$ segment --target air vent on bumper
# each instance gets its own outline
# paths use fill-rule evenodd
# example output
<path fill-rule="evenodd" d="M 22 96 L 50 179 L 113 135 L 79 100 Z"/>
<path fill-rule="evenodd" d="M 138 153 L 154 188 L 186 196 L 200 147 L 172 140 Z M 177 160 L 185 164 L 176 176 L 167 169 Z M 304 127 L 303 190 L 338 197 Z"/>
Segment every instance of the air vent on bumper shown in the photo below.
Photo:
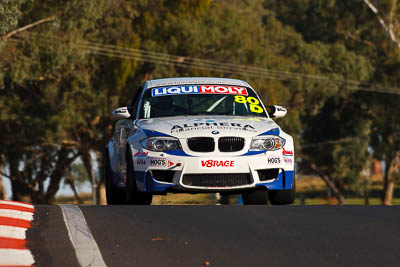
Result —
<path fill-rule="evenodd" d="M 188 186 L 211 187 L 230 187 L 246 185 L 253 183 L 249 173 L 238 173 L 236 174 L 186 174 L 183 176 L 182 183 Z"/>

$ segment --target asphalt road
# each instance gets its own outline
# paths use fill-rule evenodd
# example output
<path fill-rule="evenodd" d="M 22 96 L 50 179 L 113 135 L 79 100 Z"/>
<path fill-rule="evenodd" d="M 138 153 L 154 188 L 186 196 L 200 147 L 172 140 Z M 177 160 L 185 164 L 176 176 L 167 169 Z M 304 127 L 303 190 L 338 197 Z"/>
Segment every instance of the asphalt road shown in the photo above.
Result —
<path fill-rule="evenodd" d="M 387 207 L 379 206 L 79 206 L 107 266 L 175 266 L 295 266 L 400 266 L 400 206 Z M 28 233 L 28 245 L 31 249 L 37 262 L 36 266 L 81 266 L 76 258 L 74 248 L 71 244 L 66 226 L 59 206 L 37 206 L 33 227 Z"/>

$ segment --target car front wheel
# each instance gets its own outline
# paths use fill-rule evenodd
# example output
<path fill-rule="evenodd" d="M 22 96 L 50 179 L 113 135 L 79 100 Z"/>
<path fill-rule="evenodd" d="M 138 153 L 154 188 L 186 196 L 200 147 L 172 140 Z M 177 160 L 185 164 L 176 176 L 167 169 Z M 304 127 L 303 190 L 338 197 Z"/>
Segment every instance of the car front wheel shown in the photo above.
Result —
<path fill-rule="evenodd" d="M 296 180 L 294 176 L 293 179 L 292 188 L 289 190 L 270 190 L 269 193 L 269 199 L 271 204 L 274 205 L 286 205 L 291 204 L 293 203 L 295 199 L 296 187 Z"/>
<path fill-rule="evenodd" d="M 148 193 L 146 193 L 138 192 L 136 182 L 136 178 L 134 173 L 133 162 L 132 157 L 130 152 L 128 152 L 127 161 L 127 176 L 126 193 L 125 197 L 126 201 L 127 204 L 142 205 L 150 205 L 152 201 L 152 195 Z"/>
<path fill-rule="evenodd" d="M 264 205 L 268 204 L 268 192 L 266 189 L 262 188 L 257 188 L 256 190 L 248 192 L 242 193 L 243 204 L 246 205 Z"/>
<path fill-rule="evenodd" d="M 115 187 L 113 183 L 111 170 L 109 156 L 107 150 L 106 153 L 104 157 L 104 162 L 106 186 L 106 192 L 107 204 L 110 205 L 120 205 L 125 204 L 125 195 L 123 190 L 117 189 Z"/>

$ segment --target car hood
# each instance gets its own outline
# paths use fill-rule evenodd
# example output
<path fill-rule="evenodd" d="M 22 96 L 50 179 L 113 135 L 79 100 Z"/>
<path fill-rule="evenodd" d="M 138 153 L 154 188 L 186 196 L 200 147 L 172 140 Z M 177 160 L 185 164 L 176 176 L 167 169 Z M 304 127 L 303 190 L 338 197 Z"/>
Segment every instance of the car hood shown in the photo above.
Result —
<path fill-rule="evenodd" d="M 177 138 L 185 138 L 197 136 L 232 136 L 251 137 L 266 134 L 279 134 L 279 127 L 272 119 L 266 118 L 235 116 L 178 116 L 174 117 L 168 117 L 138 120 L 136 123 L 137 126 L 145 131 L 147 135 L 166 135 L 173 136 Z"/>

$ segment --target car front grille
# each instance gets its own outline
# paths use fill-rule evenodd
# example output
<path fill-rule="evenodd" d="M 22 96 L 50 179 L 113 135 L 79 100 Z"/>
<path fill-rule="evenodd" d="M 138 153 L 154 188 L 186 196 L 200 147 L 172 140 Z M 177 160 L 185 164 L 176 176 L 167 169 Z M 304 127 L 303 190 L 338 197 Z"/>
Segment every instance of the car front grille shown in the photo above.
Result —
<path fill-rule="evenodd" d="M 252 181 L 249 173 L 240 173 L 236 174 L 186 174 L 183 176 L 182 183 L 188 186 L 211 187 L 230 187 L 246 185 L 252 183 Z"/>
<path fill-rule="evenodd" d="M 210 137 L 196 137 L 192 138 L 189 138 L 187 142 L 189 149 L 196 152 L 210 152 L 214 151 L 215 145 L 214 139 Z"/>
<path fill-rule="evenodd" d="M 194 137 L 188 139 L 187 143 L 190 150 L 197 152 L 213 152 L 215 148 L 215 143 L 213 137 Z M 243 149 L 245 144 L 245 139 L 241 137 L 221 137 L 218 141 L 218 150 L 221 152 L 235 152 L 239 151 Z"/>
<path fill-rule="evenodd" d="M 218 146 L 219 151 L 224 152 L 234 152 L 242 150 L 244 146 L 245 140 L 244 138 L 238 137 L 222 137 L 219 139 Z"/>

